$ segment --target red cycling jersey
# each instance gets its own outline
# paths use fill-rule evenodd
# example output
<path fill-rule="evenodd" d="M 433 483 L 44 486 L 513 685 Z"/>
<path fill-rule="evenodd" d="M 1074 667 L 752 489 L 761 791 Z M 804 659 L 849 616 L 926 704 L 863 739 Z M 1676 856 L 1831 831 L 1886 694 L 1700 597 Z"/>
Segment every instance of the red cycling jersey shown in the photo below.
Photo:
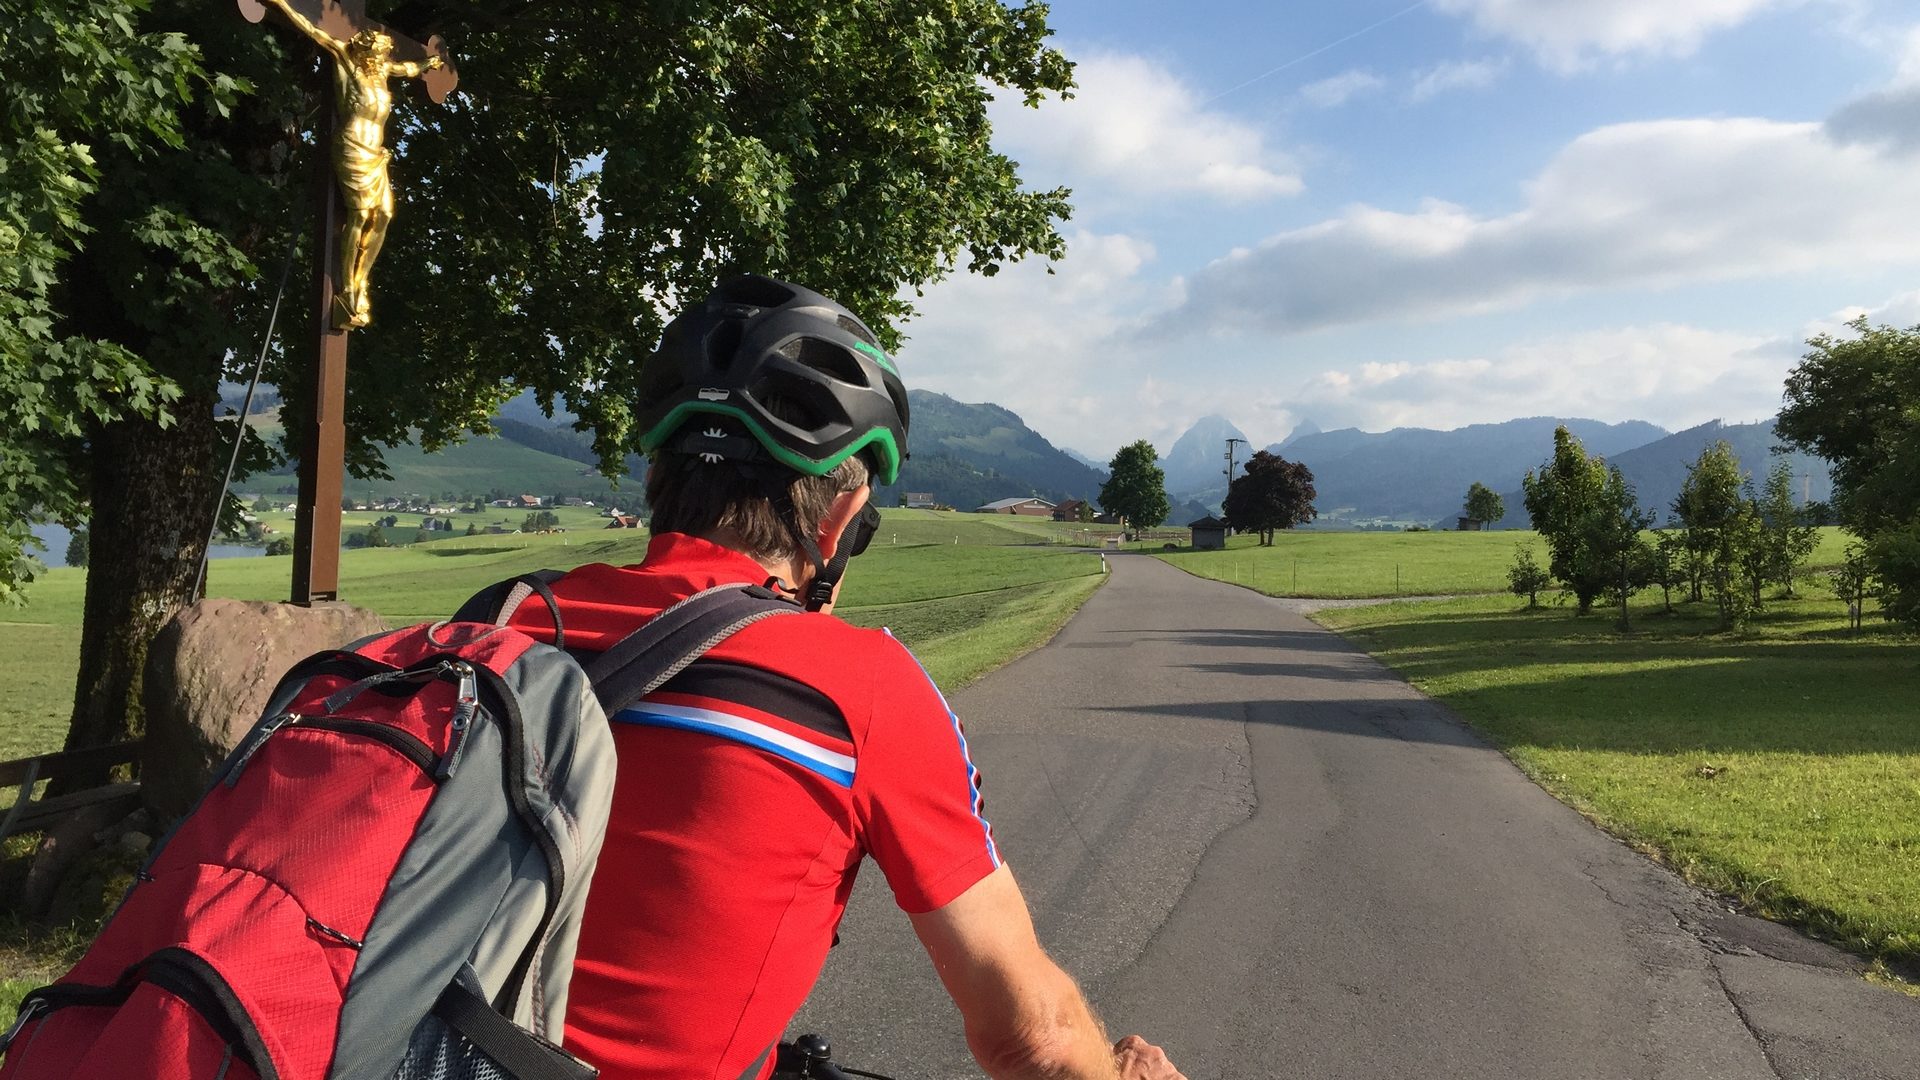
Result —
<path fill-rule="evenodd" d="M 610 825 L 584 915 L 567 1016 L 566 1045 L 612 1080 L 758 1079 L 771 1073 L 771 1049 L 819 976 L 863 855 L 874 857 L 904 911 L 931 912 L 960 895 L 1000 865 L 961 725 L 916 660 L 886 632 L 857 628 L 826 614 L 763 619 L 736 634 L 647 698 L 611 718 L 619 760 Z M 654 537 L 640 565 L 583 565 L 555 583 L 569 648 L 602 651 L 671 603 L 716 584 L 764 582 L 766 569 L 742 554 L 682 533 Z M 511 624 L 547 641 L 553 637 L 544 605 L 523 605 Z"/>

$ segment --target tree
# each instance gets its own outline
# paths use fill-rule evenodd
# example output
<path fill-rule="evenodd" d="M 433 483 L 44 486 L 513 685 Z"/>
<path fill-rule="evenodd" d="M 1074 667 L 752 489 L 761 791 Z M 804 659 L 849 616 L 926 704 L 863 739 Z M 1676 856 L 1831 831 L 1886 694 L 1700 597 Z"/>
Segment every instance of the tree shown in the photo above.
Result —
<path fill-rule="evenodd" d="M 1662 588 L 1664 614 L 1673 614 L 1672 591 L 1692 581 L 1686 553 L 1686 535 L 1684 531 L 1662 529 L 1656 530 L 1653 540 L 1653 561 L 1651 567 L 1651 583 Z"/>
<path fill-rule="evenodd" d="M 1633 593 L 1651 584 L 1657 555 L 1641 534 L 1652 522 L 1652 514 L 1640 508 L 1633 488 L 1617 465 L 1610 467 L 1596 503 L 1582 523 L 1581 554 L 1576 572 L 1582 579 L 1573 585 L 1577 596 L 1587 578 L 1602 580 L 1597 592 L 1618 606 L 1618 627 L 1623 633 L 1631 629 L 1628 603 Z"/>
<path fill-rule="evenodd" d="M 1172 509 L 1164 487 L 1164 472 L 1157 464 L 1157 453 L 1149 442 L 1140 440 L 1120 449 L 1109 463 L 1110 476 L 1102 485 L 1098 498 L 1103 508 L 1122 519 L 1129 529 L 1150 529 L 1164 522 Z"/>
<path fill-rule="evenodd" d="M 1550 573 L 1575 593 L 1579 612 L 1585 614 L 1606 584 L 1606 578 L 1595 575 L 1589 553 L 1582 549 L 1588 534 L 1588 519 L 1600 505 L 1601 493 L 1607 482 L 1607 471 L 1603 461 L 1588 456 L 1578 439 L 1563 426 L 1555 428 L 1553 456 L 1536 471 L 1529 471 L 1524 478 L 1525 505 L 1535 529 L 1548 544 Z"/>
<path fill-rule="evenodd" d="M 272 556 L 291 555 L 293 550 L 293 543 L 290 537 L 276 537 L 268 542 L 265 549 L 265 555 Z"/>
<path fill-rule="evenodd" d="M 1318 514 L 1312 504 L 1316 494 L 1311 471 L 1303 464 L 1289 461 L 1265 450 L 1255 452 L 1245 466 L 1245 474 L 1231 481 L 1222 507 L 1229 525 L 1241 532 L 1260 532 L 1262 546 L 1272 546 L 1274 531 L 1313 521 Z"/>
<path fill-rule="evenodd" d="M 1794 581 L 1818 544 L 1818 529 L 1804 523 L 1792 491 L 1793 468 L 1786 462 L 1778 462 L 1770 472 L 1757 506 L 1763 524 L 1762 547 L 1763 571 L 1767 578 L 1782 585 L 1787 596 L 1792 598 Z"/>
<path fill-rule="evenodd" d="M 84 529 L 71 530 L 70 539 L 64 554 L 66 566 L 83 568 L 88 566 L 90 559 L 90 545 L 88 532 Z"/>
<path fill-rule="evenodd" d="M 1875 591 L 1875 582 L 1863 548 L 1857 541 L 1846 546 L 1842 564 L 1828 574 L 1837 599 L 1848 604 L 1849 628 L 1855 632 L 1860 629 L 1866 597 Z"/>
<path fill-rule="evenodd" d="M 1872 325 L 1863 317 L 1849 324 L 1854 336 L 1843 338 L 1822 334 L 1808 340 L 1809 350 L 1786 380 L 1786 403 L 1776 424 L 1776 432 L 1788 444 L 1828 460 L 1834 484 L 1833 508 L 1841 524 L 1863 540 L 1861 552 L 1888 615 L 1920 625 L 1920 509 L 1920 325 L 1907 330 Z"/>
<path fill-rule="evenodd" d="M 260 495 L 253 503 L 251 507 L 252 511 L 256 513 L 264 513 L 273 511 L 275 508 L 272 499 L 266 495 Z"/>
<path fill-rule="evenodd" d="M 891 347 L 919 289 L 959 268 L 989 274 L 1023 255 L 1061 256 L 1066 191 L 1023 189 L 1014 163 L 990 147 L 986 105 L 993 92 L 1032 104 L 1070 85 L 1071 65 L 1049 46 L 1045 6 L 954 0 L 934 19 L 917 7 L 825 0 L 637 5 L 611 0 L 542 5 L 513 0 L 420 0 L 377 6 L 397 30 L 419 39 L 442 32 L 461 62 L 462 86 L 454 104 L 430 107 L 403 91 L 393 117 L 398 213 L 375 277 L 375 324 L 355 334 L 347 403 L 348 463 L 356 478 L 383 476 L 379 448 L 417 439 L 428 451 L 486 427 L 498 406 L 523 388 L 578 414 L 610 476 L 637 442 L 630 413 L 637 363 L 663 328 L 659 296 L 699 296 L 724 274 L 757 270 L 809 283 L 862 313 Z M 253 357 L 286 252 L 305 243 L 313 138 L 299 127 L 332 88 L 312 71 L 313 46 L 277 21 L 249 26 L 228 5 L 173 0 L 0 0 L 0 55 L 8 56 L 3 250 L 28 247 L 27 272 L 0 280 L 5 367 L 0 373 L 1 498 L 0 592 L 18 585 L 27 519 L 81 520 L 121 557 L 91 568 L 70 748 L 109 742 L 140 728 L 137 686 L 150 638 L 193 594 L 195 569 L 218 502 L 217 388 Z M 290 347 L 269 354 L 268 380 L 299 386 L 312 357 Z M 292 290 L 284 341 L 303 342 L 309 313 Z M 258 470 L 283 452 L 249 440 L 242 464 Z M 308 403 L 295 396 L 282 405 L 288 431 L 301 431 Z"/>
<path fill-rule="evenodd" d="M 1531 545 L 1524 542 L 1516 546 L 1515 556 L 1508 569 L 1510 591 L 1527 598 L 1529 609 L 1538 607 L 1538 593 L 1551 585 L 1552 578 L 1547 570 L 1539 565 L 1533 553 Z"/>
<path fill-rule="evenodd" d="M 1671 509 L 1683 528 L 1692 600 L 1699 601 L 1709 591 L 1720 608 L 1723 626 L 1731 627 L 1743 622 L 1753 614 L 1748 604 L 1737 597 L 1736 577 L 1745 578 L 1743 558 L 1752 523 L 1744 520 L 1747 500 L 1739 464 L 1728 442 L 1718 441 L 1704 449 L 1687 470 L 1687 475 Z"/>
<path fill-rule="evenodd" d="M 1096 515 L 1090 502 L 1082 499 L 1076 513 L 1076 518 L 1079 523 L 1084 524 L 1092 523 Z"/>
<path fill-rule="evenodd" d="M 464 535 L 469 536 L 479 535 L 479 531 L 477 523 L 469 522 Z"/>
<path fill-rule="evenodd" d="M 1500 495 L 1479 482 L 1475 482 L 1471 485 L 1465 501 L 1464 515 L 1467 519 L 1484 525 L 1497 522 L 1505 516 L 1504 501 Z"/>

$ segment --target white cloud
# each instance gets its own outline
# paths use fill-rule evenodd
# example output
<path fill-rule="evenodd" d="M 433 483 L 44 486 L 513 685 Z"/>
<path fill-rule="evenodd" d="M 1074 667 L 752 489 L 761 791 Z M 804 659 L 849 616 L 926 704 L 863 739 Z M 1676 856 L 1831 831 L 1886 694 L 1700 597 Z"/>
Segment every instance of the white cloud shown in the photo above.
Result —
<path fill-rule="evenodd" d="M 990 111 L 997 147 L 1023 163 L 1023 173 L 1036 183 L 1062 182 L 1079 189 L 1090 186 L 1131 196 L 1195 194 L 1226 201 L 1248 201 L 1296 194 L 1304 188 L 1295 166 L 1282 154 L 1267 148 L 1261 131 L 1225 114 L 1207 110 L 1197 92 L 1166 69 L 1138 56 L 1093 52 L 1077 57 L 1075 97 L 1064 100 L 1049 99 L 1037 109 L 1024 108 L 1013 95 L 996 101 Z"/>
<path fill-rule="evenodd" d="M 1602 58 L 1623 58 L 1631 55 L 1684 56 L 1692 53 L 1706 36 L 1748 20 L 1760 12 L 1795 0 L 1431 0 L 1436 11 L 1467 17 L 1483 32 L 1519 42 L 1528 47 L 1545 66 L 1564 72 L 1579 70 Z"/>
<path fill-rule="evenodd" d="M 1395 317 L 1439 317 L 1514 307 L 1538 298 L 1603 288 L 1644 288 L 1825 269 L 1920 264 L 1920 186 L 1912 181 L 1912 166 L 1870 146 L 1834 144 L 1817 124 L 1736 119 L 1645 122 L 1604 127 L 1574 140 L 1526 188 L 1526 206 L 1505 216 L 1483 216 L 1457 205 L 1429 200 L 1410 213 L 1359 205 L 1332 219 L 1280 235 L 1217 260 L 1192 277 L 1188 305 L 1162 322 L 1166 333 L 1185 333 L 1198 324 L 1226 332 L 1287 333 Z"/>
<path fill-rule="evenodd" d="M 1409 92 L 1409 99 L 1417 103 L 1449 91 L 1465 89 L 1482 89 L 1491 86 L 1505 74 L 1508 68 L 1507 60 L 1450 61 L 1442 63 L 1418 76 Z"/>
<path fill-rule="evenodd" d="M 1299 97 L 1310 105 L 1322 108 L 1334 108 L 1357 96 L 1377 91 L 1385 86 L 1385 81 L 1371 72 L 1361 69 L 1355 69 L 1302 87 L 1298 92 Z"/>
<path fill-rule="evenodd" d="M 993 277 L 959 275 L 932 286 L 916 303 L 921 315 L 905 327 L 909 339 L 899 356 L 908 386 L 936 391 L 969 402 L 994 402 L 1012 409 L 1056 444 L 1092 451 L 1106 449 L 1112 424 L 1108 403 L 1115 386 L 1116 370 L 1134 358 L 1130 343 L 1141 322 L 1179 299 L 1178 283 L 1151 282 L 1143 273 L 1156 257 L 1152 243 L 1125 234 L 1097 234 L 1082 230 L 1068 236 L 1068 255 L 1049 272 L 1039 259 L 1013 264 Z"/>
<path fill-rule="evenodd" d="M 1877 35 L 1884 47 L 1895 54 L 1898 66 L 1894 80 L 1887 86 L 1842 105 L 1825 123 L 1832 137 L 1844 142 L 1876 145 L 1898 152 L 1920 151 L 1920 25 L 1894 35 Z"/>
<path fill-rule="evenodd" d="M 1799 356 L 1797 342 L 1781 338 L 1722 332 L 1672 323 L 1570 334 L 1512 345 L 1485 355 L 1421 362 L 1369 362 L 1321 371 L 1289 398 L 1292 409 L 1326 427 L 1354 426 L 1377 431 L 1399 426 L 1454 427 L 1531 415 L 1576 415 L 1609 421 L 1641 419 L 1678 429 L 1716 417 L 1742 422 L 1770 417 L 1779 409 L 1784 376 Z"/>

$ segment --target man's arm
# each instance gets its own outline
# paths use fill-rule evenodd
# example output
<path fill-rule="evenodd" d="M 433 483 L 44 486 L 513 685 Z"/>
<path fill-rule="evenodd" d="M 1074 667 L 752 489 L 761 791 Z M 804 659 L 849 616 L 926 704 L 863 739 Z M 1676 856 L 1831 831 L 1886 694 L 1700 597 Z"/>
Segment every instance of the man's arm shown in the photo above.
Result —
<path fill-rule="evenodd" d="M 346 63 L 346 43 L 336 38 L 298 12 L 285 0 L 264 0 L 262 1 L 278 10 L 300 31 L 312 39 L 331 54 L 339 62 Z"/>
<path fill-rule="evenodd" d="M 387 72 L 391 75 L 404 78 L 418 78 L 427 71 L 441 68 L 445 65 L 438 56 L 429 56 L 425 62 L 411 62 L 389 63 Z"/>
<path fill-rule="evenodd" d="M 1009 869 L 1004 864 L 955 899 L 935 911 L 911 916 L 913 926 L 946 988 L 963 1015 L 968 1047 L 992 1080 L 1184 1080 L 1162 1051 L 1135 1036 L 1110 1047 L 1103 1028 L 1072 979 L 1054 963 L 1037 940 L 1026 903 Z"/>

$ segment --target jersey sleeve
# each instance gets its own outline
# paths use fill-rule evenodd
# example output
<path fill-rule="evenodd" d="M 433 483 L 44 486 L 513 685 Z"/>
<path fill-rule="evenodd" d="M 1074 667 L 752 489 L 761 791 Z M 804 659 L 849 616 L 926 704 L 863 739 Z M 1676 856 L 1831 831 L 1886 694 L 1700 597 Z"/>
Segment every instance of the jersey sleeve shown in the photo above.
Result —
<path fill-rule="evenodd" d="M 861 748 L 853 797 L 864 845 L 885 876 L 899 906 L 908 913 L 924 913 L 944 906 L 1001 865 L 984 807 L 980 772 L 972 762 L 962 724 L 918 662 L 903 646 L 889 640 L 875 668 L 875 685 L 865 745 Z"/>

